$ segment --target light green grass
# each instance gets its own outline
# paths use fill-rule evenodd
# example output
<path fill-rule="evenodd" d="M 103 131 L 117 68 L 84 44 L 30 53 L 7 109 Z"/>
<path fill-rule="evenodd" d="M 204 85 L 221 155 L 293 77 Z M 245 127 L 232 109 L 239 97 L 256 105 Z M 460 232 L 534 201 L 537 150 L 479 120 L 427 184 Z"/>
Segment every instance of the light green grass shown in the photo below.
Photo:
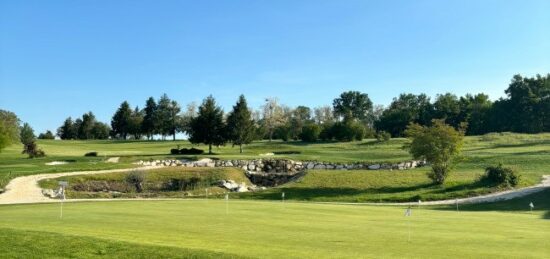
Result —
<path fill-rule="evenodd" d="M 314 160 L 340 162 L 365 161 L 363 162 L 401 161 L 411 159 L 410 155 L 402 149 L 405 139 L 393 139 L 387 143 L 376 143 L 373 139 L 360 142 L 336 143 L 317 143 L 311 144 L 298 142 L 260 141 L 246 146 L 244 154 L 239 154 L 237 147 L 233 148 L 229 145 L 214 149 L 217 155 L 187 156 L 174 156 L 168 155 L 170 149 L 179 144 L 180 148 L 192 146 L 186 141 L 68 141 L 42 140 L 38 141 L 39 146 L 47 152 L 48 158 L 28 159 L 20 153 L 21 146 L 14 145 L 0 153 L 0 189 L 12 178 L 21 175 L 56 172 L 132 167 L 132 162 L 140 160 L 167 158 L 186 158 L 195 159 L 205 157 L 225 159 L 246 159 L 259 158 L 261 154 L 280 151 L 297 151 L 301 154 L 276 155 L 272 158 L 287 158 L 297 160 Z M 463 154 L 465 159 L 457 165 L 446 187 L 467 186 L 461 192 L 477 187 L 473 184 L 487 166 L 502 163 L 507 166 L 514 166 L 522 175 L 522 186 L 531 185 L 539 182 L 542 175 L 550 173 L 550 133 L 538 134 L 520 134 L 505 133 L 466 137 Z M 428 168 L 413 170 L 413 181 L 403 187 L 409 187 L 426 182 L 423 174 Z M 77 162 L 56 166 L 47 166 L 43 163 L 56 160 L 73 160 Z M 121 163 L 117 164 L 104 163 L 102 160 L 110 156 L 121 156 Z M 97 150 L 99 158 L 84 158 L 84 153 Z M 371 197 L 357 197 L 364 200 L 377 200 Z M 386 177 L 401 177 L 400 174 L 390 174 Z M 401 182 L 411 180 L 404 178 L 395 180 Z M 428 196 L 437 197 L 434 193 L 430 194 L 424 193 Z M 476 190 L 476 194 L 487 190 Z M 366 184 L 362 189 L 369 188 Z"/>
<path fill-rule="evenodd" d="M 538 210 L 532 213 L 488 211 L 483 212 L 419 209 L 413 208 L 413 217 L 404 217 L 404 208 L 318 204 L 246 201 L 231 200 L 228 205 L 220 200 L 181 200 L 177 201 L 128 201 L 69 203 L 64 204 L 64 218 L 59 220 L 60 204 L 9 205 L 0 207 L 0 229 L 9 233 L 16 232 L 16 238 L 3 238 L 0 247 L 1 251 L 22 250 L 18 245 L 21 239 L 26 238 L 38 242 L 27 242 L 30 250 L 40 255 L 39 247 L 43 246 L 48 255 L 56 255 L 62 257 L 92 257 L 105 246 L 130 246 L 154 258 L 153 249 L 164 255 L 181 256 L 179 248 L 204 253 L 226 253 L 230 255 L 264 258 L 443 258 L 458 256 L 465 258 L 546 258 L 550 252 L 550 220 L 544 219 L 545 211 Z M 53 235 L 40 235 L 44 232 L 72 240 L 77 236 L 78 245 L 87 253 L 78 254 L 76 249 L 62 250 L 61 245 L 40 241 Z M 117 257 L 117 253 L 111 249 L 103 249 L 106 257 Z M 27 231 L 38 231 L 29 236 Z M 68 247 L 74 246 L 74 242 L 69 242 Z"/>

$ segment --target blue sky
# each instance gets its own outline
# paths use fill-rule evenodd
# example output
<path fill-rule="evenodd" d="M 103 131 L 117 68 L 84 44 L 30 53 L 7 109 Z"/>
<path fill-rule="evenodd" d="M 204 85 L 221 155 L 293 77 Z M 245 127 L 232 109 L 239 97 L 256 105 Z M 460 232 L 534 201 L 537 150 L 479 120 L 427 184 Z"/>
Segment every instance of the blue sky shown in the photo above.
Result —
<path fill-rule="evenodd" d="M 211 93 L 227 111 L 241 93 L 245 94 L 251 106 L 258 108 L 266 96 L 277 96 L 281 102 L 291 106 L 302 105 L 313 107 L 328 104 L 344 90 L 355 90 L 366 92 L 376 104 L 388 105 L 392 98 L 403 92 L 434 94 L 448 92 L 459 94 L 485 92 L 493 99 L 501 97 L 513 74 L 531 75 L 550 73 L 550 1 L 320 1 L 282 0 L 262 1 L 167 1 L 106 1 L 27 1 L 1 0 L 0 5 L 0 109 L 12 110 L 24 121 L 31 123 L 37 132 L 56 129 L 67 116 L 77 117 L 91 109 L 101 121 L 109 122 L 114 111 L 123 100 L 142 107 L 147 97 L 165 93 L 183 105 L 193 101 L 198 102 Z"/>

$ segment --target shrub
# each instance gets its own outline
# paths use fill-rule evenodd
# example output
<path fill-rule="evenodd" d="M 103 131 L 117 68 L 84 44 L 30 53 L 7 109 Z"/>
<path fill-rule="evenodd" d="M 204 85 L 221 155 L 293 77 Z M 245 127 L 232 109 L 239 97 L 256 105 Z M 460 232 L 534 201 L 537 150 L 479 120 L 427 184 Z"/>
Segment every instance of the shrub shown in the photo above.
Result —
<path fill-rule="evenodd" d="M 390 140 L 391 138 L 391 134 L 385 131 L 380 131 L 376 133 L 376 138 L 378 142 L 386 142 Z"/>
<path fill-rule="evenodd" d="M 180 150 L 179 149 L 179 154 L 190 155 L 199 155 L 204 153 L 204 150 L 194 148 L 186 149 L 188 148 L 184 148 Z"/>
<path fill-rule="evenodd" d="M 333 124 L 323 124 L 319 136 L 320 139 L 325 141 L 334 139 L 333 138 L 333 135 L 332 130 L 333 128 Z"/>
<path fill-rule="evenodd" d="M 88 157 L 97 157 L 98 155 L 98 153 L 94 151 L 95 152 L 91 152 L 85 153 L 85 155 L 83 156 Z"/>
<path fill-rule="evenodd" d="M 485 169 L 485 175 L 481 179 L 490 183 L 498 186 L 513 187 L 517 186 L 519 184 L 520 176 L 516 171 L 508 167 L 504 167 L 501 163 L 497 166 L 490 166 Z"/>
<path fill-rule="evenodd" d="M 314 142 L 318 140 L 321 132 L 321 127 L 316 124 L 311 123 L 306 125 L 302 127 L 302 131 L 300 135 L 300 139 L 305 142 Z"/>
<path fill-rule="evenodd" d="M 174 155 L 179 154 L 180 154 L 180 150 L 178 149 L 171 149 L 170 152 L 170 154 Z"/>
<path fill-rule="evenodd" d="M 301 152 L 299 151 L 274 151 L 273 154 L 278 155 L 282 155 L 297 154 L 301 154 Z"/>
<path fill-rule="evenodd" d="M 22 153 L 24 154 L 28 154 L 29 158 L 34 158 L 43 157 L 45 156 L 45 152 L 37 147 L 36 143 L 33 141 L 30 142 L 25 144 L 24 145 L 24 149 Z"/>
<path fill-rule="evenodd" d="M 44 133 L 40 133 L 38 137 L 38 139 L 47 139 L 51 140 L 55 139 L 55 137 L 53 133 L 49 130 L 48 130 Z"/>
<path fill-rule="evenodd" d="M 143 184 L 145 181 L 145 173 L 142 171 L 134 170 L 127 175 L 125 180 L 128 184 L 136 186 L 135 187 L 137 192 L 140 193 L 143 191 Z"/>

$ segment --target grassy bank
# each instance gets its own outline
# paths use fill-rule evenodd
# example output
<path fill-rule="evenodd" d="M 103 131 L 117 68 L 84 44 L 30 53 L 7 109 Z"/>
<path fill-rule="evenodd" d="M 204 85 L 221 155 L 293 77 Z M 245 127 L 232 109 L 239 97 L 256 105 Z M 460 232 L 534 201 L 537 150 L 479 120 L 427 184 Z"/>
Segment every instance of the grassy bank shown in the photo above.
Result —
<path fill-rule="evenodd" d="M 135 186 L 127 182 L 126 177 L 132 172 L 111 173 L 107 174 L 87 175 L 76 175 L 44 180 L 39 183 L 42 188 L 54 189 L 58 187 L 58 181 L 62 180 L 70 183 L 69 187 L 66 192 L 67 198 L 149 198 L 153 197 L 158 198 L 167 197 L 172 198 L 195 197 L 204 197 L 208 188 L 208 195 L 222 195 L 227 191 L 223 188 L 219 188 L 217 183 L 221 180 L 232 180 L 238 183 L 244 183 L 248 186 L 251 184 L 243 171 L 235 168 L 198 168 L 168 167 L 158 169 L 143 171 L 144 179 L 142 192 L 137 192 Z"/>
<path fill-rule="evenodd" d="M 140 160 L 168 158 L 193 159 L 208 157 L 223 159 L 251 159 L 260 158 L 262 154 L 277 152 L 286 153 L 267 157 L 278 158 L 285 158 L 297 160 L 313 160 L 342 162 L 365 161 L 373 162 L 382 161 L 401 161 L 411 159 L 407 152 L 402 149 L 405 139 L 393 139 L 386 143 L 378 143 L 374 140 L 367 140 L 359 142 L 337 143 L 309 143 L 272 141 L 274 142 L 260 141 L 246 146 L 243 154 L 240 154 L 237 147 L 233 148 L 229 145 L 214 149 L 216 155 L 187 156 L 175 155 L 168 155 L 170 149 L 177 146 L 190 148 L 191 144 L 185 141 L 69 141 L 39 140 L 38 145 L 47 152 L 48 157 L 39 159 L 28 159 L 20 153 L 21 147 L 17 145 L 12 146 L 0 153 L 0 189 L 13 177 L 30 174 L 132 167 L 132 162 Z M 529 185 L 538 182 L 541 175 L 550 173 L 550 134 L 520 134 L 504 133 L 466 137 L 463 154 L 464 158 L 457 166 L 453 174 L 473 179 L 482 172 L 485 167 L 502 163 L 506 165 L 515 167 L 523 176 L 523 185 Z M 46 162 L 68 160 L 75 162 L 57 166 L 45 166 Z M 120 156 L 120 163 L 115 164 L 103 162 L 109 157 Z M 83 154 L 96 150 L 100 156 L 95 158 L 85 158 Z"/>
<path fill-rule="evenodd" d="M 538 210 L 533 212 L 463 211 L 458 212 L 445 210 L 413 209 L 413 217 L 403 217 L 404 208 L 271 202 L 245 201 L 231 200 L 226 204 L 223 200 L 197 200 L 134 202 L 125 201 L 70 203 L 65 203 L 63 220 L 59 218 L 59 204 L 10 205 L 0 207 L 0 228 L 7 233 L 15 233 L 15 238 L 2 238 L 2 250 L 20 247 L 21 239 L 26 240 L 29 250 L 41 254 L 36 247 L 43 247 L 48 254 L 59 256 L 90 257 L 97 253 L 105 253 L 105 257 L 116 257 L 128 247 L 154 257 L 156 253 L 168 257 L 180 257 L 182 250 L 192 253 L 199 251 L 197 256 L 212 253 L 259 258 L 382 258 L 404 258 L 408 257 L 429 258 L 440 258 L 459 253 L 462 258 L 545 258 L 549 254 L 550 222 L 544 218 L 545 211 Z M 79 250 L 69 248 L 56 250 L 60 243 L 48 242 L 46 237 L 36 233 L 50 233 L 62 238 L 70 237 L 68 247 L 78 244 Z"/>

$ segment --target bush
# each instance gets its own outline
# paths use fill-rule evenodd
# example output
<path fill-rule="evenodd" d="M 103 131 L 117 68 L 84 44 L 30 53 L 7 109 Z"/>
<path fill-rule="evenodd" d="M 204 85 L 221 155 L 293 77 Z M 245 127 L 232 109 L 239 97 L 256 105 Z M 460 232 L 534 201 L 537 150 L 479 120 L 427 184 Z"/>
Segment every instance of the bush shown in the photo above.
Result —
<path fill-rule="evenodd" d="M 380 131 L 376 133 L 376 138 L 378 142 L 386 142 L 390 140 L 391 138 L 391 134 L 385 131 Z"/>
<path fill-rule="evenodd" d="M 184 148 L 180 150 L 179 149 L 179 154 L 190 155 L 199 155 L 204 153 L 204 150 L 194 148 L 186 149 L 188 148 Z"/>
<path fill-rule="evenodd" d="M 320 127 L 322 127 L 321 132 L 320 130 L 319 138 L 324 141 L 332 140 L 333 138 L 332 127 L 333 129 L 333 124 L 324 124 Z"/>
<path fill-rule="evenodd" d="M 274 151 L 273 154 L 278 155 L 282 155 L 297 154 L 301 154 L 301 152 L 299 151 Z"/>
<path fill-rule="evenodd" d="M 46 139 L 51 140 L 55 139 L 55 137 L 53 133 L 50 131 L 48 130 L 44 133 L 40 133 L 38 137 L 38 139 Z"/>
<path fill-rule="evenodd" d="M 171 149 L 170 152 L 170 154 L 174 155 L 179 154 L 180 154 L 180 150 L 178 149 Z"/>
<path fill-rule="evenodd" d="M 97 157 L 98 155 L 98 153 L 96 152 L 88 152 L 87 154 L 86 152 L 84 156 L 87 157 Z"/>
<path fill-rule="evenodd" d="M 482 180 L 498 186 L 513 187 L 517 186 L 519 184 L 520 176 L 516 171 L 508 167 L 504 167 L 501 163 L 497 166 L 490 166 L 485 169 L 485 174 L 482 178 Z"/>
<path fill-rule="evenodd" d="M 143 191 L 143 184 L 145 181 L 145 173 L 142 171 L 134 170 L 127 175 L 125 180 L 126 180 L 127 183 L 135 186 L 137 192 L 140 193 Z"/>
<path fill-rule="evenodd" d="M 34 158 L 43 157 L 45 156 L 45 152 L 37 147 L 36 143 L 33 141 L 30 142 L 24 145 L 24 149 L 22 153 L 24 154 L 28 154 L 29 158 Z"/>
<path fill-rule="evenodd" d="M 321 127 L 316 124 L 311 123 L 302 127 L 302 131 L 300 135 L 300 139 L 305 142 L 314 142 L 318 140 L 321 132 Z"/>

